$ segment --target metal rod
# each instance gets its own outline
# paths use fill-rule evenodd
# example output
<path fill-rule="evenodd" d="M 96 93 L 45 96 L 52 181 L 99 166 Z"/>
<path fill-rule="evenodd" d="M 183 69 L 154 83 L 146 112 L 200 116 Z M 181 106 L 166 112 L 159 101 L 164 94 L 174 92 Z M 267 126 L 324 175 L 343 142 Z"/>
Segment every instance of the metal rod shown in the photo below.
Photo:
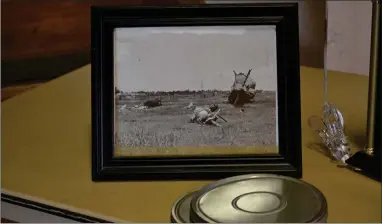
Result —
<path fill-rule="evenodd" d="M 327 56 L 328 38 L 328 1 L 326 1 L 325 4 L 325 25 L 324 36 L 325 34 L 324 41 L 325 39 L 324 46 L 324 102 L 325 104 L 328 103 L 328 84 L 327 65 Z"/>
<path fill-rule="evenodd" d="M 378 55 L 379 41 L 378 41 L 380 33 L 379 31 L 380 25 L 380 0 L 373 0 L 372 3 L 372 17 L 371 40 L 370 64 L 369 73 L 369 88 L 368 101 L 367 124 L 367 139 L 366 152 L 370 155 L 374 155 L 374 135 L 375 117 L 376 95 L 376 86 L 378 67 Z"/>

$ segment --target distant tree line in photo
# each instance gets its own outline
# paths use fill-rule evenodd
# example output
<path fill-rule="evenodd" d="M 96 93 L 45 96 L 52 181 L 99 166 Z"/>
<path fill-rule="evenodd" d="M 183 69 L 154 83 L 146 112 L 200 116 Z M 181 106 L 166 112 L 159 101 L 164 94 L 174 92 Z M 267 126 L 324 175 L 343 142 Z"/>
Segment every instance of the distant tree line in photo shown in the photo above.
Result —
<path fill-rule="evenodd" d="M 212 93 L 210 94 L 219 93 L 227 93 L 231 91 L 227 90 L 214 90 L 216 89 L 208 90 L 186 90 L 166 91 L 142 91 L 130 92 L 126 92 L 119 90 L 116 86 L 115 91 L 115 93 L 118 95 L 123 95 L 134 94 L 141 95 L 148 94 L 152 96 L 172 95 L 188 95 L 204 93 Z"/>

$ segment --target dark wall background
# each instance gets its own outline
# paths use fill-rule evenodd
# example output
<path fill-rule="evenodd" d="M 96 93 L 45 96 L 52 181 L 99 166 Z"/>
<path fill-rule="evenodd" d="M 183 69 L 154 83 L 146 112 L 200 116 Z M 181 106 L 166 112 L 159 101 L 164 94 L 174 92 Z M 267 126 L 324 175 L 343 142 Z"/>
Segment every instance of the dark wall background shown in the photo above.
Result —
<path fill-rule="evenodd" d="M 323 61 L 324 54 L 325 32 L 325 18 L 326 0 L 305 0 L 303 1 L 299 1 L 299 22 L 300 44 L 300 63 L 305 66 L 319 68 L 323 68 L 324 60 Z"/>
<path fill-rule="evenodd" d="M 89 63 L 90 59 L 90 5 L 155 5 L 178 4 L 194 4 L 203 3 L 203 0 L 3 0 L 1 10 L 1 33 L 2 87 L 18 84 L 22 84 L 50 80 Z M 302 65 L 314 67 L 322 67 L 324 19 L 325 13 L 325 1 L 305 0 L 303 7 L 300 7 L 300 23 L 301 61 Z"/>

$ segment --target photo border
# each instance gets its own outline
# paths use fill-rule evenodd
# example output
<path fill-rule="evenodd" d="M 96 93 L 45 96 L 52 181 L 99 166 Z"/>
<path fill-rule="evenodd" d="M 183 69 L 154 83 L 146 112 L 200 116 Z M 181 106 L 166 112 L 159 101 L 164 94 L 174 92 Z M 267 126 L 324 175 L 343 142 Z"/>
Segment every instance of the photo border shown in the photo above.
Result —
<path fill-rule="evenodd" d="M 197 5 L 156 7 L 151 6 L 119 7 L 91 7 L 91 70 L 92 138 L 92 181 L 145 180 L 213 180 L 241 174 L 258 173 L 270 173 L 284 175 L 298 178 L 302 177 L 301 111 L 300 94 L 299 36 L 298 20 L 298 3 L 254 3 L 248 4 Z M 227 25 L 276 25 L 277 59 L 277 85 L 279 154 L 188 156 L 145 157 L 113 157 L 115 140 L 114 117 L 114 101 L 115 97 L 114 86 L 114 29 L 124 27 L 157 27 L 180 26 L 223 26 Z"/>

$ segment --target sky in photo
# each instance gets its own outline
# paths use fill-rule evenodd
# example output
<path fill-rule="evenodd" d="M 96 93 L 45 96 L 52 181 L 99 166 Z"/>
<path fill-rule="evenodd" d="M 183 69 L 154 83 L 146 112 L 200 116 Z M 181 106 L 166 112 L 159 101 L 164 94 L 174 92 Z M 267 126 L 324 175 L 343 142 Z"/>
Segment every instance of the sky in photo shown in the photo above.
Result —
<path fill-rule="evenodd" d="M 233 71 L 247 73 L 249 69 L 253 69 L 250 76 L 257 84 L 257 89 L 276 91 L 277 87 L 276 33 L 275 26 L 209 26 L 205 27 L 171 27 L 139 28 L 119 28 L 114 31 L 115 73 L 117 81 L 117 87 L 124 92 L 137 91 L 160 91 L 213 89 L 222 90 L 229 90 L 234 80 L 234 75 Z"/>

